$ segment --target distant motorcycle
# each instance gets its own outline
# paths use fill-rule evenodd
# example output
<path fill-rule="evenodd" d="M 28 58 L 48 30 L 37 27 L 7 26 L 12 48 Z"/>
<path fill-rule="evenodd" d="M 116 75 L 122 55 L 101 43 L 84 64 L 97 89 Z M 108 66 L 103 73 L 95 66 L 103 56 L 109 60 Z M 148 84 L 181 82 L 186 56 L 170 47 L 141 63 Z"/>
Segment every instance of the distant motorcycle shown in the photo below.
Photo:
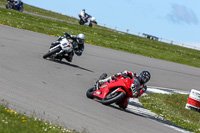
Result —
<path fill-rule="evenodd" d="M 88 15 L 87 19 L 84 19 L 81 15 L 80 13 L 79 16 L 80 20 L 79 18 L 79 24 L 82 25 L 89 25 L 87 26 L 91 27 L 93 26 L 93 22 L 95 24 L 97 24 L 95 17 L 93 17 L 89 15 Z"/>
<path fill-rule="evenodd" d="M 50 48 L 48 52 L 49 53 L 47 53 L 44 55 L 43 56 L 44 59 L 48 58 L 47 57 L 55 60 L 59 60 L 61 59 L 69 53 L 73 51 L 73 46 L 71 42 L 68 38 L 64 37 L 61 37 L 59 41 L 60 43 L 58 45 L 51 47 Z"/>
<path fill-rule="evenodd" d="M 7 5 L 6 3 L 6 8 L 9 9 L 17 10 L 18 11 L 23 12 L 23 2 L 21 2 L 19 3 L 19 7 L 16 7 L 15 4 L 16 2 L 13 0 L 8 0 Z"/>
<path fill-rule="evenodd" d="M 140 84 L 137 79 L 133 78 L 131 79 L 122 75 L 118 77 L 113 77 L 116 79 L 106 82 L 108 83 L 105 83 L 100 86 L 99 87 L 98 81 L 102 79 L 106 78 L 107 74 L 105 73 L 100 76 L 100 77 L 97 81 L 95 86 L 91 88 L 86 92 L 86 96 L 91 99 L 97 98 L 96 99 L 100 100 L 101 103 L 105 105 L 109 105 L 113 103 L 115 103 L 121 108 L 127 108 L 123 106 L 125 105 L 120 104 L 121 102 L 122 101 L 131 97 L 133 98 L 137 96 L 133 95 L 136 93 L 136 89 L 137 91 L 140 87 Z"/>

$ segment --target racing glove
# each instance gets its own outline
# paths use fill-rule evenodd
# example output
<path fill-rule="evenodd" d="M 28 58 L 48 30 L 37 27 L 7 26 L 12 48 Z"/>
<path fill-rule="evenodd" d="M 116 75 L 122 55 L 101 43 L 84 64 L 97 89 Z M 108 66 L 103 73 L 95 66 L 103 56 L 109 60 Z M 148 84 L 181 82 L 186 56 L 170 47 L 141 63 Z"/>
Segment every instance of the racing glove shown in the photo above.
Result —
<path fill-rule="evenodd" d="M 66 38 L 72 36 L 70 34 L 65 32 L 64 34 Z"/>
<path fill-rule="evenodd" d="M 121 72 L 116 74 L 113 76 L 118 77 L 122 75 L 122 73 Z"/>

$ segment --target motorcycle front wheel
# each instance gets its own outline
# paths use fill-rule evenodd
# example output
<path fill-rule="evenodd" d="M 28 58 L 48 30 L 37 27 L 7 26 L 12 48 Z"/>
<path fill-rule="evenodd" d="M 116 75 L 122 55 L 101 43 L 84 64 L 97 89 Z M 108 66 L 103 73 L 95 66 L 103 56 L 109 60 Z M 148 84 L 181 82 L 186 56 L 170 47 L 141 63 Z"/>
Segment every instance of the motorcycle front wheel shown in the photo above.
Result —
<path fill-rule="evenodd" d="M 82 25 L 84 25 L 84 21 L 81 19 L 80 21 L 79 19 L 79 24 Z"/>
<path fill-rule="evenodd" d="M 43 56 L 44 60 L 45 59 L 48 57 L 49 57 L 54 54 L 60 51 L 60 48 L 57 48 L 49 52 L 44 55 Z"/>
<path fill-rule="evenodd" d="M 12 6 L 11 5 L 7 3 L 6 6 L 7 9 L 12 9 Z"/>
<path fill-rule="evenodd" d="M 106 96 L 101 102 L 102 104 L 107 105 L 114 103 L 115 103 L 120 100 L 124 98 L 125 97 L 125 93 L 121 91 L 120 92 L 110 93 L 107 95 Z"/>
<path fill-rule="evenodd" d="M 94 99 L 94 96 L 93 95 L 96 90 L 95 87 L 90 88 L 86 93 L 86 96 L 91 99 Z"/>

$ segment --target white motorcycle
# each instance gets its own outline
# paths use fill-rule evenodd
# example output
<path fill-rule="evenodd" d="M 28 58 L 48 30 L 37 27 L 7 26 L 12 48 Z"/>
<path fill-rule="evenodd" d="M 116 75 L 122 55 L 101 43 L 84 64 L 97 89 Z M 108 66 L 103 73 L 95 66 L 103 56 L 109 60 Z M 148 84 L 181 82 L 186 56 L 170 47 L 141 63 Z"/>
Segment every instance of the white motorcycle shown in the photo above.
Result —
<path fill-rule="evenodd" d="M 93 17 L 89 15 L 88 15 L 87 19 L 82 19 L 84 18 L 80 15 L 82 14 L 80 14 L 78 15 L 80 19 L 79 20 L 79 24 L 82 25 L 89 25 L 87 26 L 91 27 L 94 25 L 91 23 L 97 24 L 97 22 L 95 18 L 96 17 Z"/>
<path fill-rule="evenodd" d="M 59 41 L 59 44 L 52 47 L 50 47 L 49 52 L 44 55 L 43 56 L 44 60 L 45 59 L 48 57 L 52 59 L 59 59 L 57 60 L 61 59 L 60 60 L 65 56 L 66 56 L 71 52 L 73 51 L 73 46 L 69 39 L 67 38 L 61 37 Z"/>

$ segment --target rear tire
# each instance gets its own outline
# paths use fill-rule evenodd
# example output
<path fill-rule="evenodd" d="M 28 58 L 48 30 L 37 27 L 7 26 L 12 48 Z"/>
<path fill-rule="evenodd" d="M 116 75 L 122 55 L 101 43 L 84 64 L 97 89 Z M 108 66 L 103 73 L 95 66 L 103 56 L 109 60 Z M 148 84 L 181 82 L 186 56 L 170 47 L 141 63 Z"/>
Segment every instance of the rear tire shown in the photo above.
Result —
<path fill-rule="evenodd" d="M 90 21 L 89 26 L 90 27 L 92 27 L 92 23 Z"/>
<path fill-rule="evenodd" d="M 49 57 L 54 54 L 60 51 L 60 48 L 57 48 L 49 52 L 44 55 L 43 56 L 44 60 L 45 59 L 48 57 Z"/>
<path fill-rule="evenodd" d="M 19 11 L 22 12 L 23 12 L 23 7 L 20 7 Z"/>
<path fill-rule="evenodd" d="M 93 95 L 96 90 L 95 87 L 90 88 L 86 93 L 86 96 L 91 99 L 94 99 L 94 96 Z"/>
<path fill-rule="evenodd" d="M 107 105 L 114 103 L 115 103 L 120 100 L 121 100 L 125 97 L 125 93 L 121 91 L 119 92 L 114 92 L 116 93 L 112 94 L 112 97 L 109 93 L 101 102 L 102 104 Z M 108 97 L 109 96 L 111 97 Z"/>

